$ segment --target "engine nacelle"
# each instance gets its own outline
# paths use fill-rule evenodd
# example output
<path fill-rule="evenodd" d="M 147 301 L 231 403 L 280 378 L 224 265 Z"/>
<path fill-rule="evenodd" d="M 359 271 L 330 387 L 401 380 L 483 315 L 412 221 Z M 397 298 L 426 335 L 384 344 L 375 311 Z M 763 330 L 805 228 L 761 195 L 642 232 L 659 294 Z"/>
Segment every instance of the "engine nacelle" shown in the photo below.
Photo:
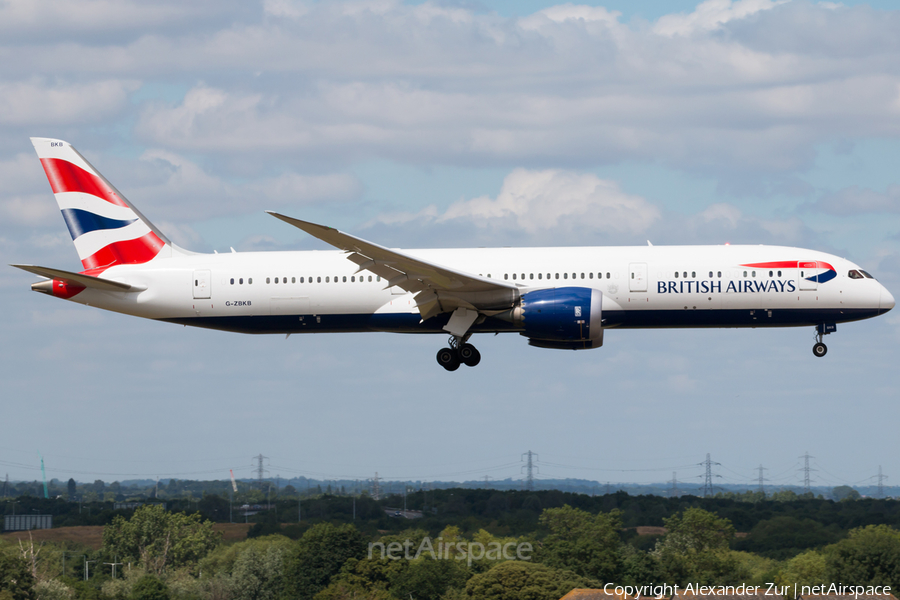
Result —
<path fill-rule="evenodd" d="M 529 338 L 529 344 L 535 347 L 565 349 L 588 349 L 602 346 L 603 337 L 602 320 L 602 292 L 596 289 L 577 287 L 564 287 L 537 290 L 525 293 L 521 298 L 519 306 L 496 317 L 512 322 L 523 329 L 521 335 Z"/>

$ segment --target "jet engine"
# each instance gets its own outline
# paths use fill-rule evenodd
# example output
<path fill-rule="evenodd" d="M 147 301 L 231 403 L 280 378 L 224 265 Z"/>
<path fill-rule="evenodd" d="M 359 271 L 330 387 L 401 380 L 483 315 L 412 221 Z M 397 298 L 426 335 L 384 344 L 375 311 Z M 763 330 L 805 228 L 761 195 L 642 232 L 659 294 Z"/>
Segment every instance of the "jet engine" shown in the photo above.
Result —
<path fill-rule="evenodd" d="M 535 290 L 523 294 L 517 307 L 495 316 L 514 324 L 522 329 L 521 334 L 529 339 L 529 345 L 544 348 L 569 349 L 588 349 L 601 347 L 603 340 L 602 317 L 602 293 L 596 289 L 577 287 L 565 287 Z"/>

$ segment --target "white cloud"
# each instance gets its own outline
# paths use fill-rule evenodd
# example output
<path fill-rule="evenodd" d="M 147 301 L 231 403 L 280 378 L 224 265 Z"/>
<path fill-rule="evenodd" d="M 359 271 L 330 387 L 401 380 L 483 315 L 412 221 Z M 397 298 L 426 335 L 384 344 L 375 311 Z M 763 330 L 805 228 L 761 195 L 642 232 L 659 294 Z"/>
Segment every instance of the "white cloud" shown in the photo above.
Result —
<path fill-rule="evenodd" d="M 0 125 L 33 125 L 70 124 L 79 122 L 90 123 L 106 121 L 124 109 L 128 95 L 139 87 L 138 81 L 130 80 L 103 80 L 84 83 L 53 84 L 39 79 L 26 81 L 0 83 Z"/>
<path fill-rule="evenodd" d="M 848 216 L 866 213 L 900 213 L 900 185 L 893 184 L 887 187 L 883 193 L 871 189 L 858 186 L 851 186 L 825 196 L 816 202 L 812 204 L 812 208 L 836 216 Z"/>
<path fill-rule="evenodd" d="M 769 10 L 789 0 L 706 0 L 698 5 L 692 13 L 667 15 L 660 18 L 653 27 L 653 31 L 661 35 L 670 36 L 678 35 L 687 36 L 700 32 L 704 32 L 716 29 L 728 22 L 745 18 L 765 10 Z"/>
<path fill-rule="evenodd" d="M 461 222 L 481 228 L 512 231 L 533 235 L 551 231 L 558 234 L 568 231 L 588 230 L 602 234 L 634 234 L 645 231 L 661 217 L 660 211 L 641 197 L 624 193 L 615 182 L 601 179 L 592 174 L 561 170 L 534 171 L 520 168 L 513 171 L 505 178 L 501 189 L 496 198 L 484 196 L 455 202 L 442 212 L 432 205 L 417 213 L 397 213 L 380 217 L 375 222 L 387 225 L 397 225 L 415 221 L 433 223 L 440 226 L 453 222 Z"/>

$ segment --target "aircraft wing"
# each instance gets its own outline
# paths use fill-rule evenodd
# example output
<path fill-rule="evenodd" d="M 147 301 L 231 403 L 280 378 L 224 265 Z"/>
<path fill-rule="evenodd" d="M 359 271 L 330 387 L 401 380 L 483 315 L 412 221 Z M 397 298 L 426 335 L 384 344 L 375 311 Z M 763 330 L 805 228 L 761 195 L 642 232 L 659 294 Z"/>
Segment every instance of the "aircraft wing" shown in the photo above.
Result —
<path fill-rule="evenodd" d="M 145 288 L 107 279 L 51 268 L 32 265 L 24 265 L 12 264 L 11 266 L 50 279 L 54 279 L 73 283 L 84 287 L 98 289 L 106 291 L 139 291 Z"/>
<path fill-rule="evenodd" d="M 348 253 L 347 258 L 359 266 L 359 271 L 365 270 L 374 273 L 387 281 L 387 287 L 395 286 L 414 294 L 423 320 L 440 313 L 451 312 L 460 307 L 485 313 L 498 312 L 512 306 L 519 297 L 519 288 L 513 284 L 489 279 L 420 259 L 396 250 L 390 249 L 329 227 L 300 220 L 271 211 L 266 211 L 271 215 L 302 230 L 335 247 Z"/>

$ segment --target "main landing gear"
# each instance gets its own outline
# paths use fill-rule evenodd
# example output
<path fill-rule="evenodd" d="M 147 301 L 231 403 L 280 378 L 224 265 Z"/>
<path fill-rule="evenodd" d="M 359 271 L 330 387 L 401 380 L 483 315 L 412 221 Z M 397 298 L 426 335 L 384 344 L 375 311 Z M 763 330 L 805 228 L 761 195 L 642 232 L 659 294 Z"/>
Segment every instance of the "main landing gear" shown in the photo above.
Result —
<path fill-rule="evenodd" d="M 817 357 L 824 357 L 827 352 L 827 347 L 823 342 L 823 336 L 836 331 L 836 325 L 823 323 L 816 326 L 816 342 L 813 347 L 813 354 Z"/>
<path fill-rule="evenodd" d="M 448 371 L 456 371 L 462 363 L 470 367 L 476 366 L 480 362 L 481 358 L 480 352 L 472 345 L 465 342 L 465 340 L 455 336 L 451 336 L 449 342 L 449 347 L 440 349 L 436 356 L 437 362 Z"/>

